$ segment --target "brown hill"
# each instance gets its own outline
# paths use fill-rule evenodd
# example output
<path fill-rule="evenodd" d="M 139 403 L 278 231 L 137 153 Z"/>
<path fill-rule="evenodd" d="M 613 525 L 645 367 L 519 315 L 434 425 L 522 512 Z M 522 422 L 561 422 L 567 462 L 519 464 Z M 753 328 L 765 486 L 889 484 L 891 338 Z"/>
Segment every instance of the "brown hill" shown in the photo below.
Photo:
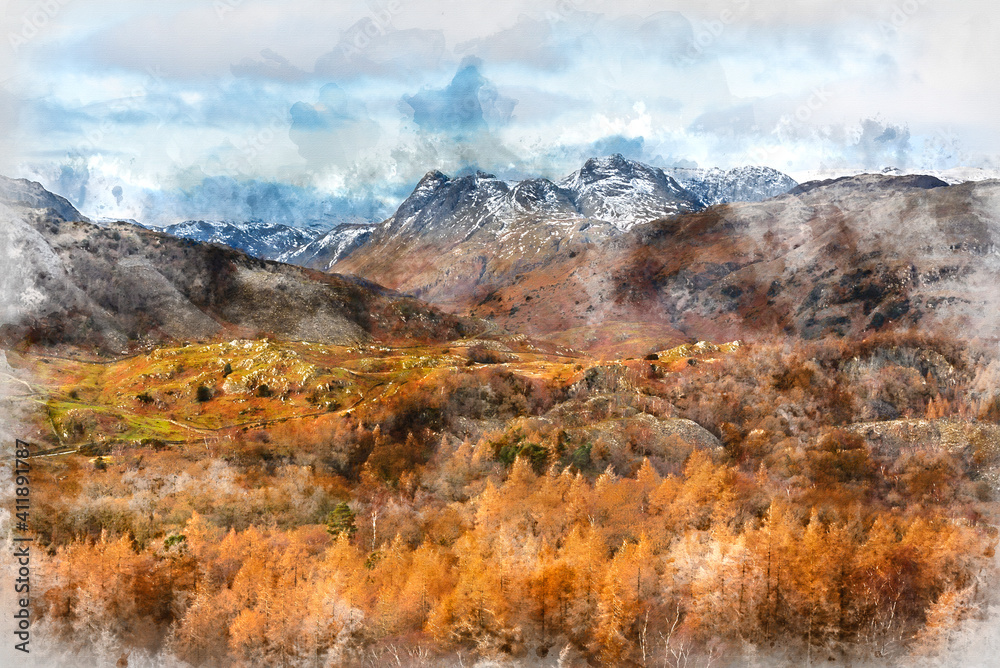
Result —
<path fill-rule="evenodd" d="M 603 244 L 582 244 L 556 252 L 545 265 L 518 277 L 468 309 L 473 313 L 530 334 L 545 335 L 580 345 L 620 344 L 599 334 L 609 324 L 628 335 L 628 325 L 665 336 L 671 333 L 703 339 L 725 340 L 760 332 L 782 332 L 810 338 L 830 333 L 848 335 L 891 327 L 938 328 L 986 338 L 1000 338 L 1000 243 L 1000 181 L 931 188 L 919 181 L 868 175 L 812 187 L 805 192 L 759 203 L 726 205 L 638 227 L 628 235 Z"/>

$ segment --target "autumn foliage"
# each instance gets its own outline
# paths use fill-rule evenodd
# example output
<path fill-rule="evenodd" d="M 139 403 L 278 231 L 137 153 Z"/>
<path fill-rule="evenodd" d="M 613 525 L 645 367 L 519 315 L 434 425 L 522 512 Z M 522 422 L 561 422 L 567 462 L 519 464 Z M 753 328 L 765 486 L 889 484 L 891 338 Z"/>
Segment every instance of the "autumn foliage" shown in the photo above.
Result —
<path fill-rule="evenodd" d="M 996 435 L 978 415 L 991 416 L 992 398 L 976 395 L 977 353 L 954 345 L 902 338 L 872 342 L 760 343 L 677 367 L 671 360 L 630 360 L 557 379 L 494 366 L 422 373 L 379 401 L 342 413 L 239 432 L 199 448 L 123 448 L 101 472 L 83 462 L 52 462 L 45 505 L 39 512 L 40 539 L 47 547 L 38 615 L 51 634 L 75 642 L 110 631 L 123 645 L 170 653 L 193 666 L 389 665 L 389 651 L 420 658 L 466 654 L 609 666 L 742 665 L 747 652 L 780 648 L 792 661 L 874 659 L 940 651 L 955 626 L 983 609 L 980 585 L 993 577 L 996 503 L 983 475 L 1000 461 Z"/>

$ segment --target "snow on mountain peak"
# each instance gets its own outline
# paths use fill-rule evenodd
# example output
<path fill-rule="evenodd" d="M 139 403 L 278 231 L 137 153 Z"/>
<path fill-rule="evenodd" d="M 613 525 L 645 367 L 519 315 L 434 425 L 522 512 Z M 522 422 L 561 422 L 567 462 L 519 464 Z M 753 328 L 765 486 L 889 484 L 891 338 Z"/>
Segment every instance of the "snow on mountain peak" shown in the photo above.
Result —
<path fill-rule="evenodd" d="M 559 185 L 572 193 L 572 199 L 580 213 L 586 217 L 608 222 L 625 231 L 636 224 L 662 217 L 694 211 L 703 207 L 697 196 L 688 191 L 660 169 L 627 159 L 619 153 L 606 158 L 594 158 L 587 161 L 583 168 L 560 181 Z"/>
<path fill-rule="evenodd" d="M 251 255 L 267 259 L 275 259 L 281 255 L 304 245 L 316 239 L 318 232 L 276 223 L 261 221 L 219 221 L 191 220 L 164 227 L 163 231 L 171 235 L 203 242 L 223 244 L 243 251 Z"/>
<path fill-rule="evenodd" d="M 666 171 L 681 185 L 699 197 L 706 206 L 735 202 L 757 202 L 786 193 L 798 185 L 796 181 L 779 171 L 769 167 L 759 166 L 743 166 L 727 170 L 718 168 L 704 169 L 677 168 Z"/>

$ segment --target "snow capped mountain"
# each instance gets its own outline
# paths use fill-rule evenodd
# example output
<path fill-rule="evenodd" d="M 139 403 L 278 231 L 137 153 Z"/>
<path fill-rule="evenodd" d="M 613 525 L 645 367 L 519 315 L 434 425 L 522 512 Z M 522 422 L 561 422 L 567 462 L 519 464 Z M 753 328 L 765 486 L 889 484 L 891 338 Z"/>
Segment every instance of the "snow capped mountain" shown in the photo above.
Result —
<path fill-rule="evenodd" d="M 369 278 L 383 285 L 447 304 L 460 303 L 471 298 L 486 298 L 493 284 L 502 284 L 579 244 L 602 244 L 639 224 L 702 208 L 701 201 L 662 171 L 618 156 L 588 161 L 581 170 L 557 182 L 542 178 L 510 182 L 482 172 L 451 178 L 435 170 L 427 174 L 393 215 L 378 226 L 368 241 L 340 260 L 333 270 Z"/>
<path fill-rule="evenodd" d="M 287 250 L 276 257 L 276 261 L 315 268 L 328 272 L 334 264 L 368 241 L 375 227 L 374 224 L 343 224 L 337 226 L 325 234 L 301 246 Z"/>
<path fill-rule="evenodd" d="M 943 170 L 925 170 L 921 173 L 936 177 L 950 184 L 956 184 L 968 182 L 975 182 L 1000 179 L 1000 170 L 993 168 L 967 167 L 959 167 Z"/>
<path fill-rule="evenodd" d="M 316 239 L 319 232 L 281 224 L 258 221 L 237 222 L 233 221 L 214 221 L 194 220 L 163 227 L 162 231 L 171 235 L 203 242 L 223 244 L 243 251 L 251 255 L 265 259 L 276 259 L 283 254 L 305 245 Z"/>
<path fill-rule="evenodd" d="M 693 212 L 711 204 L 733 201 L 758 201 L 786 192 L 797 184 L 779 171 L 764 167 L 748 167 L 731 170 L 660 169 L 616 155 L 588 160 L 582 168 L 557 182 L 543 178 L 509 181 L 481 172 L 452 178 L 438 171 L 430 171 L 390 217 L 378 224 L 354 218 L 328 230 L 269 218 L 206 220 L 190 220 L 161 228 L 165 233 L 198 241 L 224 244 L 258 257 L 329 271 L 351 270 L 354 266 L 334 267 L 360 249 L 366 248 L 364 255 L 378 254 L 394 244 L 397 255 L 410 246 L 444 250 L 460 244 L 452 253 L 525 260 L 558 249 L 562 243 L 602 241 L 627 231 L 636 225 L 679 214 Z"/>
<path fill-rule="evenodd" d="M 660 169 L 627 159 L 619 154 L 606 158 L 588 160 L 582 169 L 562 180 L 558 185 L 569 192 L 576 208 L 584 217 L 610 222 L 623 232 L 636 224 L 676 214 L 695 211 L 703 207 L 699 198 Z"/>
<path fill-rule="evenodd" d="M 513 229 L 517 219 L 543 217 L 550 222 L 562 220 L 580 221 L 583 217 L 572 202 L 572 193 L 561 188 L 546 179 L 536 179 L 513 183 L 503 181 L 490 174 L 479 172 L 473 175 L 451 178 L 434 170 L 425 176 L 411 195 L 401 205 L 395 214 L 382 224 L 379 231 L 379 238 L 420 235 L 427 239 L 463 237 L 467 239 L 480 233 L 500 238 Z"/>
<path fill-rule="evenodd" d="M 484 172 L 451 178 L 438 171 L 429 172 L 391 218 L 381 225 L 376 237 L 385 239 L 418 234 L 430 238 L 453 238 L 457 235 L 466 239 L 482 235 L 500 239 L 510 236 L 526 219 L 568 231 L 586 223 L 609 234 L 625 231 L 637 224 L 702 208 L 700 200 L 661 170 L 616 155 L 606 158 L 589 160 L 582 169 L 557 182 L 542 178 L 509 183 Z"/>
<path fill-rule="evenodd" d="M 503 284 L 580 244 L 602 245 L 638 225 L 681 214 L 696 212 L 706 207 L 700 195 L 688 189 L 663 170 L 616 155 L 590 160 L 579 170 L 558 181 L 539 178 L 510 182 L 482 172 L 452 178 L 436 170 L 428 173 L 393 215 L 378 225 L 368 240 L 338 259 L 334 271 L 362 276 L 388 286 L 451 305 L 473 298 L 487 298 L 493 285 Z M 686 180 L 711 202 L 738 199 L 765 199 L 797 185 L 778 171 L 760 168 L 726 171 L 719 170 L 684 173 Z M 309 261 L 306 265 L 329 270 L 330 262 Z"/>
<path fill-rule="evenodd" d="M 687 190 L 696 195 L 705 206 L 735 202 L 758 202 L 786 193 L 797 186 L 797 182 L 788 176 L 770 167 L 754 166 L 745 166 L 727 170 L 717 168 L 707 169 L 697 169 L 675 168 L 666 172 Z"/>

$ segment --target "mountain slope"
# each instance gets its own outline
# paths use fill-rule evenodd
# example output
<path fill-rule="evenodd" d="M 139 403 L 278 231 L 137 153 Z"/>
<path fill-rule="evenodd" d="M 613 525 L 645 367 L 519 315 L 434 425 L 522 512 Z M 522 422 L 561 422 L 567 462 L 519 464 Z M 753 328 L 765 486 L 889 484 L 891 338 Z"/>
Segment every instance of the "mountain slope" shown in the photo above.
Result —
<path fill-rule="evenodd" d="M 623 231 L 636 224 L 675 214 L 690 212 L 703 208 L 704 204 L 697 196 L 684 188 L 662 170 L 625 159 L 620 153 L 608 158 L 588 160 L 582 169 L 561 181 L 559 185 L 570 193 L 571 198 L 577 209 L 584 217 L 610 222 Z"/>
<path fill-rule="evenodd" d="M 339 261 L 364 244 L 369 240 L 374 229 L 374 224 L 353 224 L 345 223 L 337 226 L 307 243 L 287 249 L 273 258 L 281 262 L 315 268 L 327 272 Z"/>
<path fill-rule="evenodd" d="M 361 279 L 332 275 L 253 258 L 229 248 L 184 240 L 129 224 L 113 223 L 105 227 L 65 220 L 53 210 L 8 204 L 0 206 L 3 249 L 17 264 L 16 271 L 2 273 L 3 317 L 0 338 L 7 343 L 82 344 L 117 353 L 149 340 L 273 335 L 285 338 L 347 344 L 367 340 L 438 340 L 458 337 L 464 326 L 458 319 Z"/>
<path fill-rule="evenodd" d="M 881 190 L 893 191 L 903 189 L 931 189 L 949 186 L 947 182 L 933 176 L 917 174 L 897 176 L 875 175 L 846 176 L 837 178 L 805 182 L 790 190 L 789 194 L 797 195 L 820 189 L 828 196 L 834 196 L 843 191 L 851 193 L 858 193 L 864 191 L 875 193 Z"/>
<path fill-rule="evenodd" d="M 0 200 L 12 205 L 42 210 L 50 209 L 58 216 L 65 220 L 76 221 L 85 221 L 89 219 L 78 212 L 68 200 L 45 189 L 41 184 L 25 179 L 13 179 L 0 175 Z"/>
<path fill-rule="evenodd" d="M 962 331 L 985 338 L 1000 338 L 1000 221 L 1000 181 L 942 187 L 924 179 L 868 175 L 804 189 L 803 193 L 775 198 L 764 202 L 725 205 L 645 225 L 609 244 L 583 244 L 562 250 L 549 261 L 495 291 L 469 310 L 513 329 L 577 345 L 611 345 L 641 336 L 638 332 L 721 340 L 767 332 L 814 337 L 830 333 L 853 334 L 886 328 L 919 326 L 926 331 Z M 612 323 L 622 340 L 609 340 L 600 331 Z"/>
<path fill-rule="evenodd" d="M 494 288 L 539 265 L 568 244 L 606 242 L 636 224 L 701 208 L 701 202 L 660 170 L 616 156 L 590 160 L 581 170 L 556 183 L 544 178 L 511 183 L 481 172 L 452 179 L 438 171 L 429 172 L 393 215 L 377 227 L 367 242 L 334 265 L 335 270 L 355 274 L 455 309 L 488 295 Z M 326 269 L 331 265 L 313 262 L 309 266 Z"/>
<path fill-rule="evenodd" d="M 450 179 L 439 172 L 430 172 L 395 214 L 377 227 L 368 242 L 335 265 L 335 270 L 367 277 L 389 286 L 444 305 L 459 305 L 489 292 L 492 284 L 504 282 L 544 261 L 567 242 L 585 242 L 605 240 L 618 233 L 611 223 L 583 219 L 571 199 L 571 194 L 550 181 L 540 179 L 511 184 L 484 173 Z"/>

